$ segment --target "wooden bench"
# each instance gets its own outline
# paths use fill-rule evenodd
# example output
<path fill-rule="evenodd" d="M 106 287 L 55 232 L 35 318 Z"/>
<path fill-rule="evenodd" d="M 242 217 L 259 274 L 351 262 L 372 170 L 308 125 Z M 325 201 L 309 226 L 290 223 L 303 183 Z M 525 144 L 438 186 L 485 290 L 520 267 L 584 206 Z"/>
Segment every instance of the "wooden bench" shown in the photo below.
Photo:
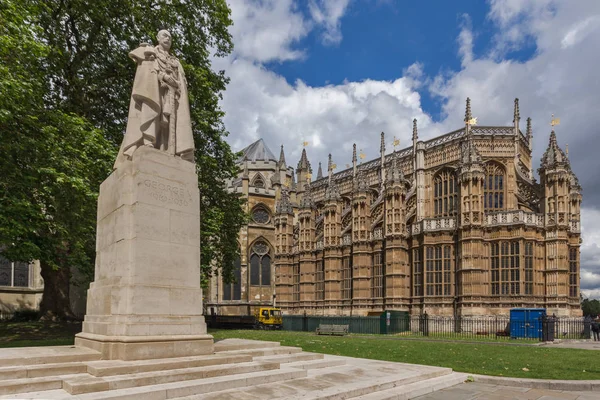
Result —
<path fill-rule="evenodd" d="M 319 335 L 323 334 L 336 335 L 343 335 L 347 334 L 349 329 L 349 325 L 340 325 L 324 324 L 320 324 L 318 328 L 316 329 L 316 333 Z"/>

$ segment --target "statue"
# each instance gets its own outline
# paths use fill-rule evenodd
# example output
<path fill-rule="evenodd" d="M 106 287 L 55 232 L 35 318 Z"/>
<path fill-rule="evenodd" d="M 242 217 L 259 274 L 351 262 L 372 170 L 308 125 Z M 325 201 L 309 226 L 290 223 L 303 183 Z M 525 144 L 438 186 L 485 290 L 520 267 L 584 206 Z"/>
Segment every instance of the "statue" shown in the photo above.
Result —
<path fill-rule="evenodd" d="M 162 30 L 157 33 L 158 46 L 152 47 L 144 43 L 129 53 L 129 57 L 137 63 L 137 68 L 131 97 L 126 131 L 115 166 L 125 158 L 130 159 L 134 151 L 141 146 L 149 146 L 179 157 L 190 162 L 194 162 L 194 144 L 192 132 L 188 97 L 185 77 L 183 69 L 177 58 L 169 53 L 171 45 L 171 35 L 167 30 Z"/>

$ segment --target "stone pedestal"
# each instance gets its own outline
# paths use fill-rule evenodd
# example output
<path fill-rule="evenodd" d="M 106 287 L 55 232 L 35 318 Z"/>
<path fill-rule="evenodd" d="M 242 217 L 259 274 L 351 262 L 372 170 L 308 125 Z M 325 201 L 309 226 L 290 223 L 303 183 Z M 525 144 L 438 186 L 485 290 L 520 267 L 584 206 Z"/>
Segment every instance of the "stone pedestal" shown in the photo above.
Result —
<path fill-rule="evenodd" d="M 98 208 L 95 279 L 88 290 L 87 309 L 82 332 L 76 335 L 75 344 L 100 351 L 105 359 L 135 360 L 200 355 L 213 353 L 213 337 L 206 334 L 206 326 L 202 312 L 202 292 L 200 286 L 200 243 L 199 194 L 194 164 L 150 147 L 140 147 L 135 152 L 131 161 L 125 161 L 101 184 Z"/>

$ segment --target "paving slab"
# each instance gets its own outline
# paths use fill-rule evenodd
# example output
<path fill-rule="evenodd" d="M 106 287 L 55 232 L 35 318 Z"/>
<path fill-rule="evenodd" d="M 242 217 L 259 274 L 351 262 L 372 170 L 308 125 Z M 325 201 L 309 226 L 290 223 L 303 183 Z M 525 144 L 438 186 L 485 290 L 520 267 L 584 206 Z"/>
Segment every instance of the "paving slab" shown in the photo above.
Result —
<path fill-rule="evenodd" d="M 565 391 L 546 389 L 540 389 L 478 383 L 464 383 L 415 398 L 415 400 L 593 400 L 600 400 L 600 393 L 589 391 Z"/>

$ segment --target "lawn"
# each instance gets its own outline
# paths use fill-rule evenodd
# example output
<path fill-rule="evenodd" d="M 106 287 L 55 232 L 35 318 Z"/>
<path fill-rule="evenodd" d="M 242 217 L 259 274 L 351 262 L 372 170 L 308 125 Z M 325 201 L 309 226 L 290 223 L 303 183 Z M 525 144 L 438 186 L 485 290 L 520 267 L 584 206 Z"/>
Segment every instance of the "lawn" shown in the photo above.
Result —
<path fill-rule="evenodd" d="M 537 346 L 519 346 L 496 344 L 449 343 L 423 340 L 395 340 L 389 337 L 367 336 L 318 336 L 312 333 L 302 332 L 231 330 L 216 330 L 210 332 L 216 339 L 237 338 L 277 341 L 282 345 L 300 347 L 305 351 L 372 359 L 447 367 L 459 372 L 510 377 L 581 380 L 586 379 L 600 379 L 600 364 L 596 358 L 598 353 L 588 350 L 550 348 Z"/>
<path fill-rule="evenodd" d="M 0 322 L 0 348 L 13 347 L 45 346 L 72 345 L 74 342 L 74 335 L 81 331 L 81 323 L 73 322 L 68 323 L 60 322 Z"/>
<path fill-rule="evenodd" d="M 460 372 L 510 377 L 581 380 L 582 379 L 600 379 L 600 364 L 597 360 L 597 351 L 533 346 L 517 346 L 499 343 L 479 343 L 445 342 L 433 340 L 404 340 L 391 336 L 370 335 L 366 336 L 350 335 L 341 337 L 320 336 L 307 332 L 234 330 L 210 330 L 216 340 L 228 338 L 240 338 L 260 340 L 277 341 L 282 345 L 300 347 L 305 351 L 363 358 L 447 367 Z M 0 348 L 5 347 L 72 345 L 74 341 L 74 335 L 81 331 L 81 323 L 31 322 L 10 323 L 0 322 Z"/>

